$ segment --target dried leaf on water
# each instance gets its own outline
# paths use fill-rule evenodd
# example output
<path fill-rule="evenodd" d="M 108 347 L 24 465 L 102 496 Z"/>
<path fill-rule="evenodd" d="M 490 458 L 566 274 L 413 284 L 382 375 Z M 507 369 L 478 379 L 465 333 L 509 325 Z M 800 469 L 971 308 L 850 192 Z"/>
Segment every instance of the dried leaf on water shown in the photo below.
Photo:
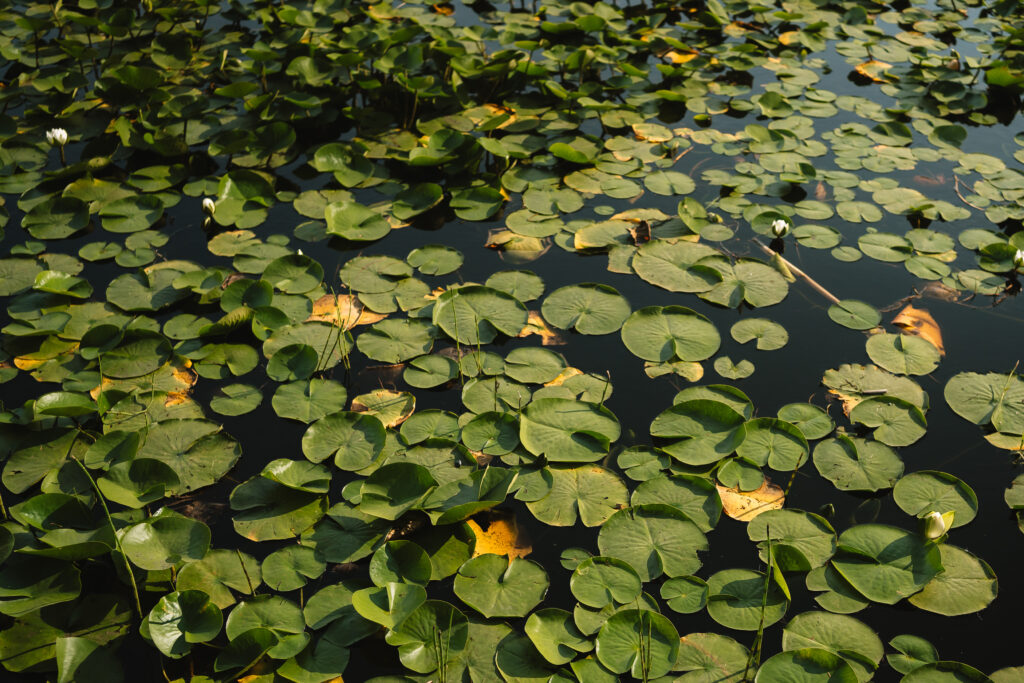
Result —
<path fill-rule="evenodd" d="M 728 516 L 739 521 L 748 522 L 764 512 L 783 508 L 785 501 L 785 494 L 781 487 L 773 484 L 766 478 L 758 489 L 746 492 L 716 484 L 717 489 L 722 500 L 723 510 Z"/>
<path fill-rule="evenodd" d="M 907 304 L 892 320 L 892 324 L 898 327 L 907 334 L 918 336 L 934 345 L 941 355 L 945 354 L 940 328 L 931 314 L 925 309 L 919 309 Z"/>
<path fill-rule="evenodd" d="M 507 555 L 511 558 L 524 558 L 532 552 L 532 546 L 526 534 L 520 531 L 515 516 L 510 513 L 497 514 L 492 513 L 485 516 L 490 519 L 485 519 L 486 529 L 474 519 L 469 519 L 466 523 L 473 531 L 476 537 L 476 542 L 473 553 L 473 557 L 490 553 L 500 555 Z"/>

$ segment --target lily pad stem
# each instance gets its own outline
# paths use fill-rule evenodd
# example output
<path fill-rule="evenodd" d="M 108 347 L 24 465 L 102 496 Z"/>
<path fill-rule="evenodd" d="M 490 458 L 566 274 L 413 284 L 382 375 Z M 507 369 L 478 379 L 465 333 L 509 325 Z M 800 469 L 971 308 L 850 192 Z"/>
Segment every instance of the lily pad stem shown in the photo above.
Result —
<path fill-rule="evenodd" d="M 770 525 L 766 525 L 766 537 L 768 560 L 765 575 L 765 581 L 763 590 L 759 624 L 755 638 L 748 656 L 742 679 L 742 681 L 749 681 L 748 674 L 752 665 L 755 669 L 759 668 L 765 616 L 767 605 L 768 592 L 771 578 L 771 570 L 774 563 L 772 545 L 770 534 Z"/>
<path fill-rule="evenodd" d="M 143 618 L 143 614 L 138 589 L 132 569 L 117 534 L 117 530 L 114 523 L 105 499 L 96 482 L 86 466 L 71 453 L 69 448 L 69 457 L 78 465 L 89 481 L 96 493 L 104 512 L 109 525 L 114 535 L 115 546 L 124 563 L 133 592 L 134 602 L 136 611 L 140 619 Z"/>
<path fill-rule="evenodd" d="M 773 251 L 759 240 L 755 238 L 754 241 L 761 249 L 770 255 L 777 254 L 779 259 L 796 275 L 802 278 L 813 288 L 824 296 L 832 303 L 836 304 L 841 303 L 839 299 L 799 268 L 776 252 Z"/>
<path fill-rule="evenodd" d="M 239 549 L 236 548 L 235 551 L 241 566 L 242 570 L 247 582 L 249 589 L 250 594 L 255 598 L 255 593 L 254 588 L 249 575 L 245 566 L 244 560 L 241 553 Z"/>

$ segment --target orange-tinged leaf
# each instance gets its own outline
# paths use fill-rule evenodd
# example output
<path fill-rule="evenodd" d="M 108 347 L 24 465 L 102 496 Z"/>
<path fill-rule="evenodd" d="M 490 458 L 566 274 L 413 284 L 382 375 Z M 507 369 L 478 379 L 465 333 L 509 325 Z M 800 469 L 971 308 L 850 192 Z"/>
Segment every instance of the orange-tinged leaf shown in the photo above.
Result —
<path fill-rule="evenodd" d="M 385 314 L 376 313 L 365 308 L 355 295 L 329 295 L 318 298 L 313 304 L 311 315 L 307 318 L 307 322 L 314 321 L 326 322 L 341 327 L 346 330 L 358 325 L 372 324 L 386 318 Z"/>
<path fill-rule="evenodd" d="M 800 31 L 787 31 L 782 33 L 778 36 L 779 42 L 784 45 L 789 45 L 798 44 L 800 41 Z"/>
<path fill-rule="evenodd" d="M 410 393 L 384 389 L 378 389 L 353 398 L 350 409 L 355 412 L 365 412 L 376 416 L 388 428 L 395 427 L 401 424 L 411 416 L 415 410 L 415 397 Z"/>
<path fill-rule="evenodd" d="M 875 82 L 883 83 L 891 81 L 885 74 L 885 70 L 891 67 L 891 64 L 877 60 L 871 59 L 856 66 L 854 70 L 859 74 Z"/>
<path fill-rule="evenodd" d="M 489 553 L 517 558 L 525 557 L 532 552 L 532 546 L 524 534 L 520 532 L 514 514 L 506 513 L 496 518 L 492 513 L 485 529 L 474 519 L 469 519 L 466 523 L 473 531 L 476 537 L 476 541 L 473 553 L 473 557 Z"/>
<path fill-rule="evenodd" d="M 583 374 L 583 372 L 577 368 L 573 367 L 566 367 L 556 378 L 543 385 L 548 387 L 557 386 L 561 386 L 564 382 L 573 377 Z"/>
<path fill-rule="evenodd" d="M 718 485 L 716 487 L 722 500 L 723 510 L 728 516 L 739 521 L 748 522 L 764 512 L 783 508 L 785 501 L 785 493 L 780 487 L 773 484 L 766 478 L 760 487 L 754 491 L 744 492 Z"/>
<path fill-rule="evenodd" d="M 541 336 L 542 346 L 550 346 L 563 345 L 566 343 L 563 337 L 553 330 L 543 319 L 539 312 L 533 311 L 529 311 L 527 323 L 517 336 L 521 338 L 533 335 Z"/>
<path fill-rule="evenodd" d="M 664 54 L 673 64 L 682 64 L 691 61 L 700 55 L 696 51 L 688 52 L 680 52 L 672 50 Z"/>
<path fill-rule="evenodd" d="M 444 16 L 451 16 L 454 12 L 454 7 L 449 3 L 438 3 L 431 6 L 431 10 L 436 13 L 440 14 Z"/>
<path fill-rule="evenodd" d="M 931 314 L 925 309 L 919 309 L 907 304 L 892 320 L 892 324 L 898 327 L 905 333 L 918 336 L 927 341 L 937 348 L 941 355 L 945 354 L 940 328 Z"/>

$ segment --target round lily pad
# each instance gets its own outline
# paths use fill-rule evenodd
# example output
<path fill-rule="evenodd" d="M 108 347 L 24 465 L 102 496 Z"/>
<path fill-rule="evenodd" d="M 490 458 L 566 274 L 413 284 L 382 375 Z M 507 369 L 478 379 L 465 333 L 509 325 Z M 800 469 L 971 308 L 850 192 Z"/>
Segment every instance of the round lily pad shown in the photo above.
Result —
<path fill-rule="evenodd" d="M 945 513 L 950 511 L 954 512 L 952 527 L 956 528 L 968 524 L 976 516 L 978 508 L 978 500 L 973 490 L 966 483 L 954 476 L 943 472 L 923 470 L 906 475 L 899 480 L 893 490 L 893 498 L 902 510 L 908 514 L 922 518 L 933 512 Z"/>
<path fill-rule="evenodd" d="M 766 628 L 780 620 L 788 609 L 789 601 L 778 585 L 771 578 L 762 573 L 745 569 L 726 569 L 713 574 L 708 580 L 708 595 L 707 610 L 712 619 L 724 626 L 737 630 L 756 631 L 761 624 Z M 767 600 L 764 599 L 766 589 L 765 582 L 769 582 L 767 589 Z"/>
<path fill-rule="evenodd" d="M 666 361 L 676 358 L 686 361 L 699 361 L 711 357 L 720 347 L 720 335 L 711 321 L 692 310 L 681 306 L 650 306 L 635 311 L 622 326 L 621 334 L 623 342 L 634 355 L 649 361 Z"/>
<path fill-rule="evenodd" d="M 762 318 L 747 318 L 734 324 L 730 330 L 730 334 L 737 342 L 744 344 L 752 340 L 756 340 L 756 346 L 758 350 L 776 350 L 785 346 L 788 341 L 789 337 L 784 327 L 773 321 Z"/>
<path fill-rule="evenodd" d="M 454 587 L 456 595 L 468 605 L 488 618 L 497 617 L 522 617 L 529 613 L 543 598 L 547 591 L 549 582 L 546 572 L 535 562 L 518 558 L 511 559 L 492 554 L 486 554 L 469 560 L 459 568 Z"/>
<path fill-rule="evenodd" d="M 616 513 L 602 525 L 598 538 L 598 546 L 602 555 L 624 560 L 632 566 L 643 581 L 650 581 L 664 574 L 670 577 L 692 575 L 702 564 L 696 553 L 707 549 L 707 539 L 697 526 L 676 508 L 659 504 L 651 504 L 627 508 Z"/>
<path fill-rule="evenodd" d="M 858 591 L 870 600 L 886 604 L 893 604 L 918 592 L 942 570 L 939 548 L 916 534 L 895 527 L 878 524 L 862 524 L 843 531 L 839 539 L 839 551 L 832 561 L 832 566 Z"/>
<path fill-rule="evenodd" d="M 574 329 L 582 334 L 595 335 L 608 334 L 618 330 L 630 315 L 630 305 L 613 287 L 601 284 L 586 284 L 566 286 L 552 292 L 543 302 L 542 313 L 545 319 L 554 326 L 564 329 Z"/>
<path fill-rule="evenodd" d="M 910 335 L 879 334 L 870 336 L 866 344 L 867 351 L 873 362 L 891 372 L 903 375 L 923 375 L 928 374 L 937 367 L 940 359 L 940 353 L 933 344 L 919 337 Z"/>
<path fill-rule="evenodd" d="M 832 320 L 845 327 L 857 330 L 867 330 L 876 327 L 881 320 L 881 315 L 874 307 L 867 303 L 857 300 L 847 299 L 831 305 L 828 310 L 828 315 Z"/>

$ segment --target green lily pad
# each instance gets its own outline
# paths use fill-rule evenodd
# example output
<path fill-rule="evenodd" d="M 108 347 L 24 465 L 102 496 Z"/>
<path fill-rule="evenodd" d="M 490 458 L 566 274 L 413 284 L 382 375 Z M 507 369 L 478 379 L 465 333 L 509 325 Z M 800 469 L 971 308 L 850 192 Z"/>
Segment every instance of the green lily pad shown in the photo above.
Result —
<path fill-rule="evenodd" d="M 666 504 L 679 509 L 705 533 L 711 530 L 718 523 L 722 510 L 722 501 L 712 480 L 701 477 L 682 474 L 659 475 L 643 481 L 633 492 L 630 502 L 634 506 L 650 504 Z"/>
<path fill-rule="evenodd" d="M 886 334 L 878 334 L 870 337 L 866 344 L 867 351 L 873 362 L 885 369 L 896 374 L 911 375 L 923 375 L 928 374 L 937 367 L 940 359 L 939 352 L 933 344 L 918 336 Z"/>
<path fill-rule="evenodd" d="M 679 613 L 688 614 L 699 612 L 704 609 L 707 603 L 708 587 L 705 581 L 695 576 L 686 576 L 668 579 L 662 586 L 660 594 L 672 610 Z"/>
<path fill-rule="evenodd" d="M 595 645 L 583 634 L 578 629 L 573 621 L 573 615 L 569 612 L 555 608 L 546 608 L 534 612 L 527 620 L 524 630 L 542 656 L 549 662 L 556 665 L 566 664 L 577 657 L 579 653 L 589 652 Z"/>
<path fill-rule="evenodd" d="M 815 514 L 797 510 L 766 510 L 750 521 L 747 526 L 747 533 L 751 540 L 757 542 L 762 561 L 768 562 L 768 544 L 770 539 L 773 561 L 783 571 L 807 571 L 824 565 L 836 552 L 837 544 L 835 531 L 825 519 Z"/>
<path fill-rule="evenodd" d="M 927 425 L 923 412 L 915 405 L 898 397 L 880 396 L 866 399 L 857 404 L 850 412 L 851 421 L 875 428 L 874 435 L 875 439 L 890 446 L 907 446 L 919 440 L 926 433 Z"/>
<path fill-rule="evenodd" d="M 839 536 L 839 551 L 832 561 L 832 566 L 858 591 L 870 600 L 886 604 L 893 604 L 920 591 L 942 570 L 939 548 L 927 542 L 919 536 L 901 529 L 879 524 L 863 524 L 848 529 Z"/>
<path fill-rule="evenodd" d="M 719 255 L 717 250 L 703 243 L 683 241 L 673 242 L 658 240 L 653 240 L 639 246 L 631 262 L 633 270 L 644 280 L 661 288 L 676 292 L 705 292 L 721 281 L 721 276 L 717 270 L 699 263 L 702 258 Z"/>
<path fill-rule="evenodd" d="M 651 422 L 651 436 L 681 439 L 662 448 L 675 458 L 688 465 L 703 465 L 716 462 L 732 453 L 742 444 L 745 434 L 743 417 L 728 405 L 714 400 L 696 399 L 681 402 L 662 412 Z"/>
<path fill-rule="evenodd" d="M 194 590 L 205 590 L 213 604 L 222 609 L 234 604 L 235 597 L 232 591 L 249 594 L 263 582 L 259 562 L 248 554 L 226 549 L 212 549 L 201 559 L 187 563 L 178 573 L 177 587 L 179 591 Z"/>
<path fill-rule="evenodd" d="M 679 651 L 676 662 L 676 670 L 688 672 L 681 676 L 683 683 L 738 683 L 748 668 L 748 652 L 745 647 L 731 638 L 713 633 L 692 633 L 681 638 Z"/>
<path fill-rule="evenodd" d="M 527 321 L 527 311 L 521 302 L 505 292 L 478 285 L 471 285 L 447 291 L 436 300 L 433 309 L 433 323 L 448 335 L 462 344 L 474 345 L 492 343 L 499 333 L 514 337 L 521 332 Z"/>
<path fill-rule="evenodd" d="M 399 363 L 430 351 L 433 345 L 433 326 L 427 321 L 415 319 L 386 319 L 375 324 L 357 337 L 357 348 L 369 358 L 386 363 Z"/>
<path fill-rule="evenodd" d="M 956 375 L 947 382 L 944 392 L 945 400 L 957 414 L 975 424 L 983 425 L 990 423 L 1000 432 L 1019 434 L 1024 432 L 1024 379 L 1015 374 L 1007 375 L 995 373 L 961 373 Z"/>
<path fill-rule="evenodd" d="M 608 450 L 609 445 L 619 439 L 620 429 L 618 421 L 608 409 L 588 402 L 557 398 L 548 398 L 532 401 L 522 413 L 520 420 L 520 440 L 525 448 L 536 455 L 543 455 L 553 462 L 590 462 L 601 459 Z"/>
<path fill-rule="evenodd" d="M 867 303 L 851 299 L 846 299 L 830 306 L 827 312 L 830 318 L 842 326 L 857 330 L 867 330 L 876 327 L 881 320 L 881 315 L 874 307 Z"/>
<path fill-rule="evenodd" d="M 813 457 L 815 467 L 821 475 L 830 481 L 840 490 L 867 491 L 875 491 L 890 488 L 898 481 L 903 472 L 904 466 L 902 461 L 892 449 L 882 443 L 858 438 L 851 438 L 841 434 L 836 437 L 820 442 L 814 450 Z"/>
<path fill-rule="evenodd" d="M 713 356 L 720 346 L 720 335 L 711 321 L 692 310 L 681 306 L 649 306 L 633 312 L 623 325 L 621 331 L 623 343 L 635 355 L 645 360 L 660 362 L 676 358 L 686 361 L 701 361 Z"/>
<path fill-rule="evenodd" d="M 934 511 L 939 513 L 954 512 L 952 527 L 956 528 L 968 524 L 976 516 L 978 508 L 978 500 L 972 488 L 958 478 L 944 472 L 921 470 L 902 477 L 893 489 L 893 499 L 905 513 L 921 518 Z"/>
<path fill-rule="evenodd" d="M 664 574 L 670 577 L 690 575 L 697 571 L 702 564 L 696 553 L 708 549 L 707 539 L 697 526 L 677 509 L 667 505 L 651 504 L 627 508 L 616 512 L 601 527 L 598 537 L 598 546 L 602 555 L 621 559 L 631 564 L 645 583 Z"/>
<path fill-rule="evenodd" d="M 383 238 L 391 231 L 391 227 L 384 215 L 355 201 L 340 201 L 329 203 L 324 210 L 324 216 L 327 234 L 354 241 L 373 241 Z"/>
<path fill-rule="evenodd" d="M 713 574 L 708 580 L 708 595 L 707 610 L 712 619 L 724 626 L 737 630 L 756 631 L 761 624 L 766 628 L 780 620 L 788 609 L 789 601 L 776 582 L 763 573 L 745 569 L 726 569 Z M 769 582 L 765 601 L 765 582 Z M 762 603 L 764 607 L 762 616 Z"/>
<path fill-rule="evenodd" d="M 455 593 L 465 603 L 487 617 L 523 617 L 540 603 L 546 593 L 549 582 L 547 575 L 541 567 L 532 561 L 518 558 L 511 559 L 491 554 L 486 554 L 469 560 L 459 569 L 455 582 Z"/>
<path fill-rule="evenodd" d="M 650 610 L 633 609 L 615 613 L 601 628 L 596 639 L 596 654 L 600 662 L 612 672 L 622 674 L 628 672 L 635 678 L 655 678 L 667 674 L 674 666 L 680 646 L 678 632 L 667 618 Z"/>
<path fill-rule="evenodd" d="M 125 531 L 121 539 L 121 547 L 130 561 L 141 568 L 149 570 L 158 570 L 165 569 L 186 561 L 202 559 L 210 545 L 210 529 L 203 523 L 186 517 L 167 508 L 162 508 L 158 513 L 141 522 L 130 527 Z"/>
<path fill-rule="evenodd" d="M 576 566 L 570 579 L 570 588 L 574 597 L 582 603 L 590 607 L 601 608 L 611 604 L 628 604 L 641 595 L 642 583 L 637 573 L 630 564 L 617 558 L 599 556 L 586 558 Z"/>
<path fill-rule="evenodd" d="M 764 683 L 775 680 L 786 680 L 795 683 L 827 682 L 834 683 L 855 683 L 859 680 L 856 673 L 850 666 L 848 661 L 829 651 L 818 648 L 806 648 L 786 651 L 774 655 L 762 664 L 755 677 L 755 683 Z"/>
<path fill-rule="evenodd" d="M 630 315 L 630 307 L 626 299 L 619 294 L 617 290 L 607 285 L 586 283 L 579 285 L 573 285 L 560 288 L 551 293 L 545 300 L 542 307 L 542 313 L 545 319 L 554 326 L 564 329 L 574 329 L 582 334 L 593 335 L 609 334 L 618 330 Z"/>
<path fill-rule="evenodd" d="M 420 546 L 411 541 L 399 540 L 387 542 L 376 550 L 370 561 L 370 577 L 374 584 L 382 587 L 391 582 L 402 582 L 426 585 L 432 575 L 432 566 L 430 558 Z"/>
<path fill-rule="evenodd" d="M 462 265 L 464 258 L 461 252 L 456 249 L 441 244 L 432 244 L 414 249 L 408 254 L 406 261 L 421 273 L 427 275 L 444 275 L 454 272 Z"/>
<path fill-rule="evenodd" d="M 587 527 L 601 526 L 621 506 L 625 505 L 627 500 L 627 489 L 619 477 L 608 469 L 594 465 L 576 467 L 554 466 L 542 470 L 550 479 L 550 487 L 541 498 L 528 502 L 529 511 L 541 522 L 554 526 L 574 526 L 578 518 Z"/>
<path fill-rule="evenodd" d="M 995 574 L 987 563 L 964 550 L 947 544 L 941 544 L 939 548 L 942 572 L 926 584 L 922 590 L 908 599 L 910 603 L 924 610 L 948 616 L 953 616 L 977 612 L 985 608 L 997 597 L 997 580 Z"/>
<path fill-rule="evenodd" d="M 324 416 L 310 425 L 302 439 L 302 451 L 309 461 L 318 463 L 334 455 L 334 462 L 339 468 L 349 470 L 358 470 L 366 467 L 376 460 L 383 450 L 385 441 L 385 427 L 375 416 L 347 411 L 341 411 Z"/>
<path fill-rule="evenodd" d="M 427 673 L 440 670 L 439 677 L 447 680 L 448 672 L 468 645 L 468 620 L 463 613 L 448 603 L 436 600 L 426 600 L 386 636 L 387 643 L 397 647 L 400 660 L 404 666 L 419 673 Z"/>
<path fill-rule="evenodd" d="M 766 351 L 779 349 L 785 346 L 790 338 L 784 327 L 773 321 L 761 318 L 747 318 L 736 323 L 730 328 L 730 333 L 734 340 L 742 344 L 756 339 L 756 349 Z"/>
<path fill-rule="evenodd" d="M 296 420 L 308 424 L 336 411 L 347 403 L 347 394 L 343 385 L 333 380 L 311 379 L 298 381 L 282 385 L 276 390 L 272 399 L 272 406 L 279 417 Z"/>
<path fill-rule="evenodd" d="M 246 414 L 257 408 L 262 401 L 262 395 L 259 389 L 250 385 L 242 384 L 230 384 L 220 388 L 220 392 L 211 399 L 210 406 L 213 411 L 221 415 L 234 416 Z"/>
<path fill-rule="evenodd" d="M 882 642 L 874 631 L 864 623 L 850 616 L 820 612 L 806 612 L 796 616 L 788 623 L 783 631 L 783 651 L 789 651 L 816 648 L 838 656 L 845 660 L 860 681 L 870 680 L 874 675 L 884 653 Z"/>
<path fill-rule="evenodd" d="M 199 590 L 185 590 L 169 593 L 161 598 L 147 616 L 147 622 L 150 636 L 155 646 L 166 656 L 173 658 L 179 658 L 190 652 L 194 643 L 208 642 L 218 635 L 223 624 L 223 616 L 219 608 L 211 602 L 207 594 Z"/>

